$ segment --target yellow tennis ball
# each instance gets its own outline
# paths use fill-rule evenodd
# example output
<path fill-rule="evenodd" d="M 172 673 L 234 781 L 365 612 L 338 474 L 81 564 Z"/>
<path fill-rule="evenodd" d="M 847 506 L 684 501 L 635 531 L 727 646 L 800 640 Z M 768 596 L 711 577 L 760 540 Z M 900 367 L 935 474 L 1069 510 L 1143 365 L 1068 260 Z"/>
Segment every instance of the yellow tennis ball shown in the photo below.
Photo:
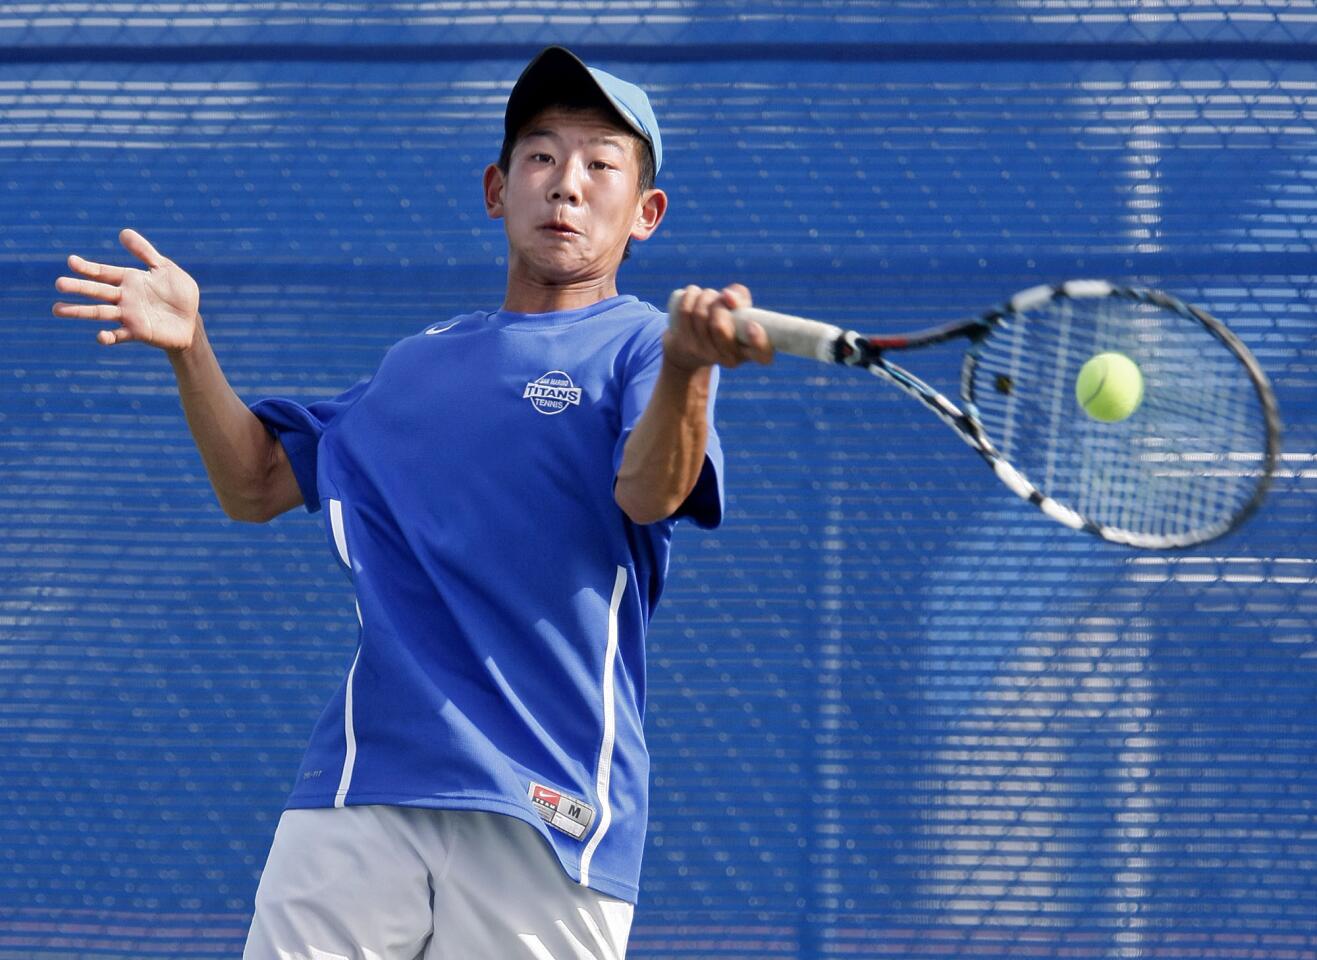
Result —
<path fill-rule="evenodd" d="M 1104 352 L 1094 356 L 1082 366 L 1075 385 L 1076 399 L 1085 412 L 1095 420 L 1112 423 L 1125 420 L 1137 410 L 1143 400 L 1144 384 L 1142 375 L 1137 365 L 1125 355 L 1115 352 Z"/>

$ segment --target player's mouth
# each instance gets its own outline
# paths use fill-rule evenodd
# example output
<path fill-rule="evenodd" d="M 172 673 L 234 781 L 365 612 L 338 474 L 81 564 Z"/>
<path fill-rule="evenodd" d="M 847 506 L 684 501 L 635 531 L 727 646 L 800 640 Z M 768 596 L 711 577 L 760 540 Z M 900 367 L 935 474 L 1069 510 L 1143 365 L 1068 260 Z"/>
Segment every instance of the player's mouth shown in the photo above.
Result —
<path fill-rule="evenodd" d="M 540 229 L 551 234 L 564 237 L 576 236 L 580 236 L 581 232 L 565 221 L 555 220 L 544 223 L 540 227 Z"/>

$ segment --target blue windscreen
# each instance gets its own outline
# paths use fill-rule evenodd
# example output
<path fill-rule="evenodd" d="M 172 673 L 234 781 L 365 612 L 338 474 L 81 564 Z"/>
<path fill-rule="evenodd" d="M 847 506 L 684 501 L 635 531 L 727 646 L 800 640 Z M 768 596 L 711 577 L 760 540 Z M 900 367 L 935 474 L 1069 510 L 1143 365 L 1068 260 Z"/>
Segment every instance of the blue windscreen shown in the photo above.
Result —
<path fill-rule="evenodd" d="M 501 302 L 506 268 L 501 225 L 485 218 L 478 184 L 500 143 L 503 103 L 523 64 L 554 41 L 649 89 L 664 135 L 668 219 L 622 269 L 621 289 L 662 305 L 674 286 L 746 282 L 759 305 L 879 333 L 969 316 L 1037 283 L 1091 276 L 1165 289 L 1220 316 L 1255 353 L 1277 390 L 1285 426 L 1283 459 L 1270 498 L 1242 530 L 1192 551 L 1136 552 L 1067 531 L 1019 501 L 939 421 L 868 375 L 789 358 L 725 373 L 716 415 L 727 456 L 728 515 L 716 532 L 679 527 L 668 585 L 649 637 L 650 833 L 630 955 L 637 958 L 1012 957 L 1317 958 L 1317 32 L 1310 8 L 1282 2 L 1016 2 L 470 3 L 15 4 L 0 15 L 0 506 L 0 960 L 239 956 L 264 856 L 312 723 L 351 662 L 357 631 L 350 590 L 326 546 L 321 517 L 295 511 L 261 527 L 231 522 L 219 509 L 188 433 L 167 359 L 151 348 L 97 346 L 94 325 L 50 315 L 67 254 L 130 264 L 116 234 L 131 225 L 198 279 L 209 339 L 240 396 L 331 397 L 374 369 L 390 344 L 440 318 Z M 960 352 L 951 346 L 907 358 L 923 379 L 954 393 Z"/>

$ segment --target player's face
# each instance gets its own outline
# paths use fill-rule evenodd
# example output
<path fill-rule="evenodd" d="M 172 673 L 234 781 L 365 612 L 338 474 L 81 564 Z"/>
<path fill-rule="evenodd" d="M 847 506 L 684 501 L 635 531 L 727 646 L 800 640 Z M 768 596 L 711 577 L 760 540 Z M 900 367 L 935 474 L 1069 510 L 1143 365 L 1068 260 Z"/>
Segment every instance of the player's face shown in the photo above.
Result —
<path fill-rule="evenodd" d="M 523 130 L 512 151 L 506 176 L 492 166 L 486 173 L 485 194 L 490 216 L 504 219 L 509 246 L 510 272 L 534 283 L 559 286 L 612 277 L 618 268 L 628 239 L 644 240 L 656 229 L 666 204 L 660 190 L 639 191 L 641 152 L 648 148 L 636 137 L 618 128 L 603 111 L 582 111 L 551 107 L 538 114 Z"/>

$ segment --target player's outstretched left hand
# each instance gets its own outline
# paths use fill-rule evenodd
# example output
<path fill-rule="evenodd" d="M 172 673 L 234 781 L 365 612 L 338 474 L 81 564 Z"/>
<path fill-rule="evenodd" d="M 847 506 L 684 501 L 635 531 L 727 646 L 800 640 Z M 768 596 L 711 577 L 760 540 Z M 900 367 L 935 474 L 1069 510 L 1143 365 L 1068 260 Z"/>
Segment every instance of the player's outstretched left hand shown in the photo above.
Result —
<path fill-rule="evenodd" d="M 100 330 L 97 341 L 106 346 L 135 341 L 170 351 L 184 351 L 194 344 L 200 324 L 198 316 L 200 293 L 196 281 L 174 262 L 161 254 L 144 236 L 131 229 L 123 229 L 118 236 L 122 245 L 146 265 L 147 270 L 89 261 L 76 255 L 69 255 L 68 266 L 88 279 L 61 275 L 55 282 L 56 289 L 63 293 L 78 294 L 101 302 L 96 304 L 56 302 L 51 310 L 55 316 L 86 319 L 102 323 L 118 324 L 117 328 Z"/>
<path fill-rule="evenodd" d="M 670 363 L 684 369 L 692 370 L 716 364 L 731 368 L 749 360 L 767 365 L 772 362 L 774 351 L 765 331 L 757 323 L 749 322 L 738 340 L 731 311 L 752 306 L 752 298 L 749 290 L 742 284 L 731 284 L 720 291 L 691 285 L 684 289 L 668 330 L 664 336 L 665 359 Z"/>

